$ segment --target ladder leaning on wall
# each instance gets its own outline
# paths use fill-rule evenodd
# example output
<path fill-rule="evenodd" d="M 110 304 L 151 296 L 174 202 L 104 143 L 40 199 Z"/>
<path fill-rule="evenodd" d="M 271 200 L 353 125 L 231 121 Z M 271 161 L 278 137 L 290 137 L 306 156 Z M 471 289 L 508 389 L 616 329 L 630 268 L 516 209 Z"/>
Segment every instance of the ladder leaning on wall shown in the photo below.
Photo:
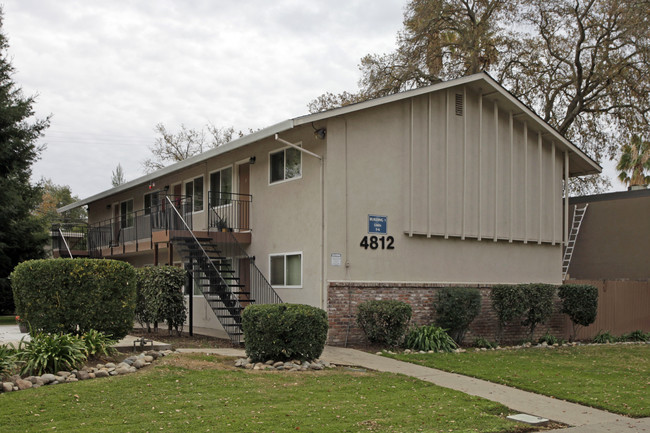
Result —
<path fill-rule="evenodd" d="M 564 253 L 562 268 L 562 279 L 565 280 L 567 275 L 575 245 L 582 221 L 586 212 L 588 206 L 587 202 L 581 209 L 575 204 L 571 229 L 566 247 Z"/>

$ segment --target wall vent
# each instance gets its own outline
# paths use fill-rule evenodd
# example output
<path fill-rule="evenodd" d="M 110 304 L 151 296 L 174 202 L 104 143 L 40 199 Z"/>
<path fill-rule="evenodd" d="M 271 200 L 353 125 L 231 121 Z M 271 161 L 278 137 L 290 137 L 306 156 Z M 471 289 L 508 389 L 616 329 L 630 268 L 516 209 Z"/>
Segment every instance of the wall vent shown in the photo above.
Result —
<path fill-rule="evenodd" d="M 463 116 L 463 96 L 464 95 L 456 93 L 458 94 L 455 94 L 455 114 L 458 116 Z"/>

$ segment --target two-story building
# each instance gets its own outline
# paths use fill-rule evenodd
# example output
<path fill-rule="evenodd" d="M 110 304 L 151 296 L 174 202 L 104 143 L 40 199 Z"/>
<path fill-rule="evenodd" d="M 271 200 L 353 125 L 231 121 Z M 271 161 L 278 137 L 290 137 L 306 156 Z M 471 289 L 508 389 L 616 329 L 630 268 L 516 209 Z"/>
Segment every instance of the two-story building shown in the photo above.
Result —
<path fill-rule="evenodd" d="M 330 341 L 341 342 L 360 293 L 407 298 L 413 304 L 442 285 L 536 282 L 561 283 L 562 247 L 567 238 L 568 203 L 563 188 L 570 177 L 599 173 L 601 167 L 486 74 L 482 73 L 320 113 L 290 119 L 60 209 L 89 206 L 88 249 L 91 256 L 125 260 L 139 267 L 161 263 L 191 264 L 195 278 L 193 325 L 204 332 L 219 330 L 218 316 L 231 316 L 250 302 L 278 302 L 270 287 L 283 302 L 311 304 L 330 312 Z M 269 282 L 268 289 L 253 289 L 259 279 Z M 341 321 L 342 310 L 347 309 L 347 321 Z M 223 319 L 226 327 L 237 323 Z"/>

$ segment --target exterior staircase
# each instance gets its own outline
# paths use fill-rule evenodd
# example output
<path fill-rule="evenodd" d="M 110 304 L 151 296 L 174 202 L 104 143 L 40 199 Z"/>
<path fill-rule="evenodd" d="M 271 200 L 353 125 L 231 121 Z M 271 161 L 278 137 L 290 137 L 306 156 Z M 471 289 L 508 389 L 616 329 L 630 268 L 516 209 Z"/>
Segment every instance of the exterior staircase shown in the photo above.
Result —
<path fill-rule="evenodd" d="M 241 315 L 245 307 L 251 304 L 261 304 L 282 303 L 281 299 L 254 263 L 254 257 L 249 257 L 230 231 L 214 233 L 207 237 L 197 237 L 185 220 L 172 204 L 167 207 L 176 212 L 175 219 L 182 224 L 176 225 L 177 229 L 169 231 L 170 240 L 181 257 L 189 274 L 192 290 L 198 287 L 232 342 L 238 344 L 242 342 L 243 333 L 241 323 Z M 215 224 L 224 225 L 222 218 L 211 208 L 210 212 L 214 213 Z"/>

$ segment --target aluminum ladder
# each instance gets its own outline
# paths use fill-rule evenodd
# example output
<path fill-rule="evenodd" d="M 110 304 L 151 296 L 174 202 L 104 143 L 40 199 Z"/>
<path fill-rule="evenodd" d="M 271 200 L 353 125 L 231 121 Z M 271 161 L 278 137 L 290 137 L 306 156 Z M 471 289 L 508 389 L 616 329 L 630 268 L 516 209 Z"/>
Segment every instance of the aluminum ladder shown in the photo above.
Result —
<path fill-rule="evenodd" d="M 588 207 L 588 202 L 581 209 L 575 204 L 572 225 L 567 244 L 564 253 L 562 268 L 562 279 L 565 280 L 567 275 L 575 245 L 582 221 Z"/>

